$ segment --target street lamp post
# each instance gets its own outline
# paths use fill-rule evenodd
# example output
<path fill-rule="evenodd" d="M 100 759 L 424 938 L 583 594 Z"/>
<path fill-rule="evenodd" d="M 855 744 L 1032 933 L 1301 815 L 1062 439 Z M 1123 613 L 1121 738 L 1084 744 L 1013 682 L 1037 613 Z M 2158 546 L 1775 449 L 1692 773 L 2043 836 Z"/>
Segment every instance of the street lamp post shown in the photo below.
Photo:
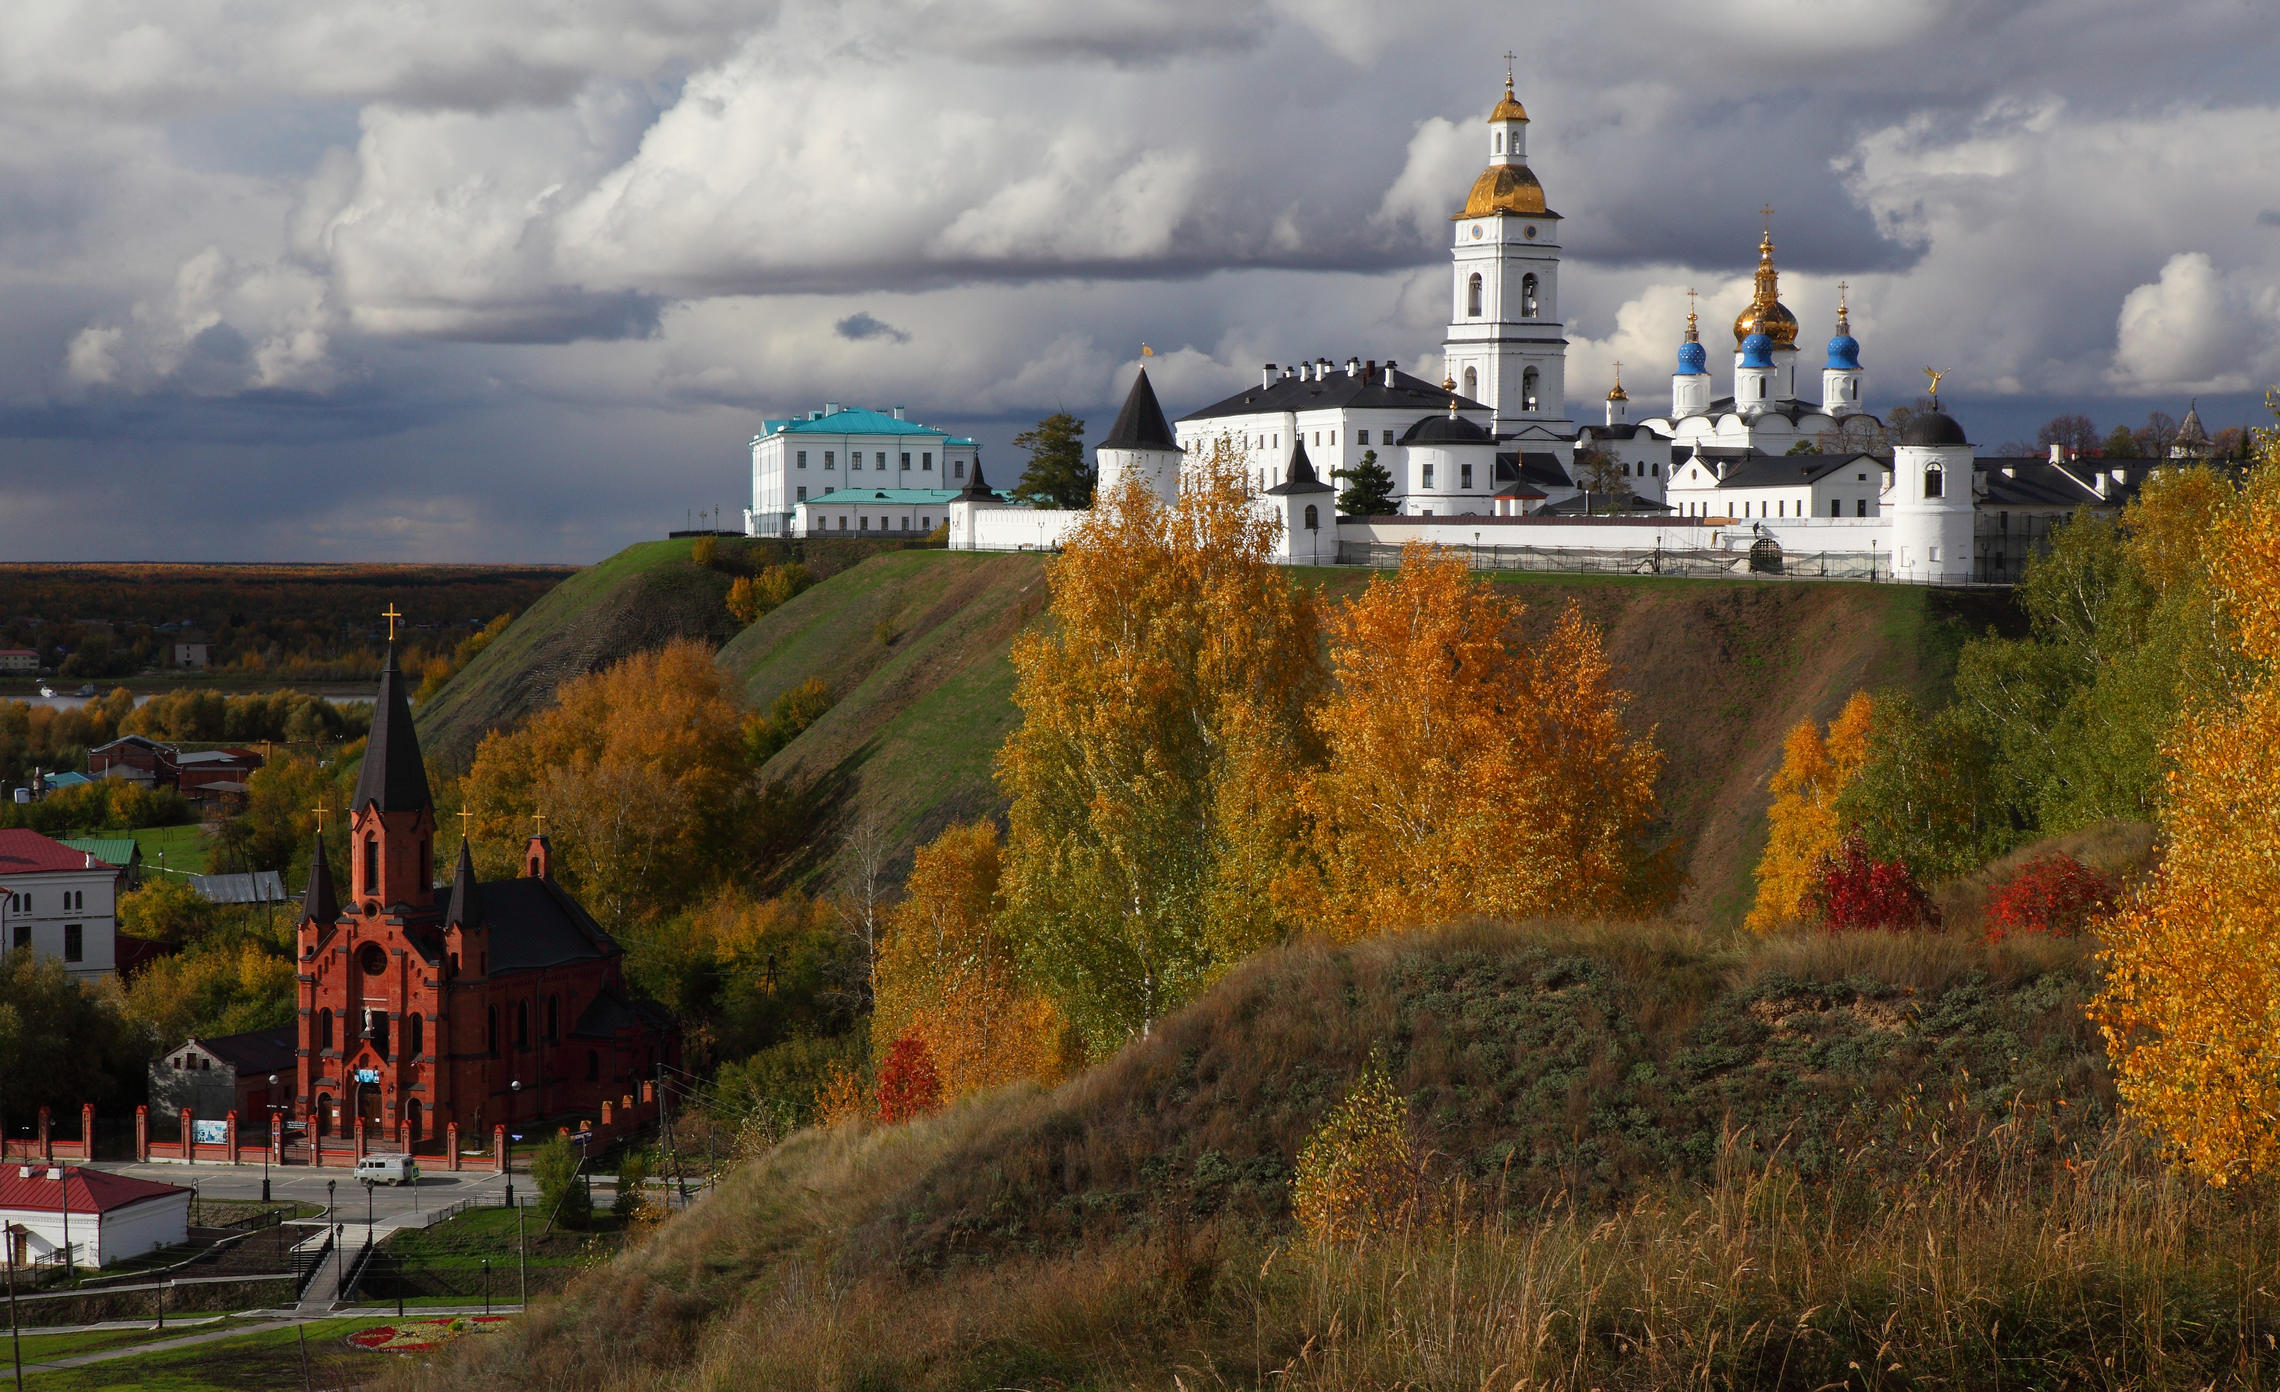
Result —
<path fill-rule="evenodd" d="M 515 1134 L 510 1129 L 516 1120 L 515 1111 L 521 1085 L 519 1079 L 510 1081 L 509 1129 L 504 1147 L 503 1161 L 507 1177 L 505 1197 L 505 1205 L 511 1208 L 515 1206 L 512 1166 L 512 1145 Z"/>
<path fill-rule="evenodd" d="M 335 1191 L 337 1180 L 327 1179 L 327 1222 L 331 1232 L 336 1251 L 336 1293 L 338 1283 L 345 1280 L 344 1255 L 340 1252 L 341 1242 L 340 1226 L 335 1220 Z"/>
<path fill-rule="evenodd" d="M 272 1200 L 269 1167 L 271 1150 L 277 1145 L 277 1118 L 278 1106 L 272 1101 L 267 1104 L 269 1128 L 265 1143 L 261 1197 L 264 1204 Z M 270 1096 L 274 1097 L 280 1081 L 278 1074 L 272 1073 L 268 1077 Z"/>

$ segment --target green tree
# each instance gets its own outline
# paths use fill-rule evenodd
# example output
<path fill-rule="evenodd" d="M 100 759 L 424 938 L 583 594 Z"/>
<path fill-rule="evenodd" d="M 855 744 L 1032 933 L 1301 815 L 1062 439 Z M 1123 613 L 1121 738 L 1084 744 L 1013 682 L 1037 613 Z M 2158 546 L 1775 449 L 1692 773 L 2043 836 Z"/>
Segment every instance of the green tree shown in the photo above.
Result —
<path fill-rule="evenodd" d="M 117 913 L 119 930 L 133 937 L 179 947 L 205 934 L 215 924 L 215 906 L 183 880 L 155 875 L 150 881 L 119 899 Z"/>
<path fill-rule="evenodd" d="M 1083 437 L 1086 422 L 1063 410 L 1050 415 L 1014 438 L 1014 445 L 1028 453 L 1028 463 L 1010 496 L 1014 501 L 1036 506 L 1070 509 L 1089 508 L 1093 499 L 1096 472 L 1087 464 Z"/>
<path fill-rule="evenodd" d="M 296 978 L 293 960 L 248 937 L 218 937 L 197 942 L 184 951 L 149 964 L 124 989 L 124 1010 L 129 1019 L 146 1028 L 156 1044 L 169 1048 L 192 1035 L 225 1035 L 260 1029 L 281 1029 L 294 1023 Z"/>
<path fill-rule="evenodd" d="M 1575 479 L 1586 491 L 1587 507 L 1612 511 L 1624 511 L 1633 492 L 1624 463 L 1607 450 L 1592 446 L 1579 451 L 1575 458 Z"/>
<path fill-rule="evenodd" d="M 549 1221 L 573 1230 L 585 1227 L 591 1216 L 591 1198 L 579 1173 L 581 1155 L 569 1139 L 558 1134 L 547 1139 L 533 1153 L 530 1172 L 540 1191 L 540 1209 Z"/>
<path fill-rule="evenodd" d="M 59 1116 L 75 1112 L 83 1100 L 105 1107 L 141 1098 L 148 1062 L 156 1049 L 148 1034 L 123 1014 L 113 985 L 85 986 L 72 980 L 60 960 L 36 955 L 28 948 L 0 953 L 0 1121 L 11 1127 L 27 1123 L 41 1104 L 54 1108 Z"/>
<path fill-rule="evenodd" d="M 1929 715 L 1904 693 L 1878 696 L 1865 760 L 1834 801 L 1838 823 L 1856 830 L 1874 860 L 1903 863 L 1920 882 L 1949 877 L 1978 867 L 2006 849 L 2016 835 L 1999 790 L 1990 777 L 1991 755 L 1964 710 L 1953 706 Z"/>
<path fill-rule="evenodd" d="M 2103 457 L 2121 459 L 2140 457 L 2140 448 L 2136 433 L 2126 426 L 2117 425 L 2106 438 L 2101 448 Z"/>
<path fill-rule="evenodd" d="M 645 1205 L 645 1188 L 648 1177 L 648 1164 L 646 1158 L 638 1152 L 629 1151 L 620 1161 L 612 1207 L 612 1214 L 622 1222 L 637 1218 Z"/>
<path fill-rule="evenodd" d="M 1394 499 L 1395 481 L 1392 475 L 1379 461 L 1375 450 L 1365 450 L 1356 467 L 1350 470 L 1333 470 L 1333 477 L 1348 481 L 1337 499 L 1337 509 L 1341 516 L 1379 516 L 1391 514 L 1395 509 Z"/>

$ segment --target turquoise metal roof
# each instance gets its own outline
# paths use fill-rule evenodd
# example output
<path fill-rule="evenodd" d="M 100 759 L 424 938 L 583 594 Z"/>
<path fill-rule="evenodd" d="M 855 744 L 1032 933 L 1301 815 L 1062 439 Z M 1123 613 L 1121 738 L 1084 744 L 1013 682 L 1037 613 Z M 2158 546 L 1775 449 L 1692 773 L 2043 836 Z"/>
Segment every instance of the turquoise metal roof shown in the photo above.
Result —
<path fill-rule="evenodd" d="M 921 435 L 947 438 L 947 432 L 916 422 L 896 419 L 891 414 L 867 408 L 847 408 L 814 418 L 805 417 L 786 420 L 767 420 L 763 422 L 765 435 L 779 433 L 849 435 Z"/>
<path fill-rule="evenodd" d="M 851 488 L 837 490 L 804 500 L 800 505 L 808 506 L 865 504 L 942 505 L 961 496 L 963 489 L 906 489 L 902 488 L 872 489 Z"/>

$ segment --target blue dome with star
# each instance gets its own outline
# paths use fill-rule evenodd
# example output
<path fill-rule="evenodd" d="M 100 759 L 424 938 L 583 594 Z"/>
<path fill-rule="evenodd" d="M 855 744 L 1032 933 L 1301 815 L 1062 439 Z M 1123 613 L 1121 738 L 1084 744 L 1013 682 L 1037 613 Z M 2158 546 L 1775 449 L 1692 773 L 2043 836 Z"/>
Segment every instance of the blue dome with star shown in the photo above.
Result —
<path fill-rule="evenodd" d="M 1771 362 L 1772 340 L 1765 334 L 1752 332 L 1741 343 L 1741 356 L 1740 366 L 1746 368 L 1771 368 L 1775 365 Z"/>
<path fill-rule="evenodd" d="M 1677 356 L 1678 366 L 1677 375 L 1706 375 L 1706 351 L 1701 343 L 1696 340 L 1682 343 Z"/>
<path fill-rule="evenodd" d="M 1859 359 L 1860 346 L 1857 340 L 1848 333 L 1840 333 L 1828 341 L 1826 370 L 1862 371 Z"/>

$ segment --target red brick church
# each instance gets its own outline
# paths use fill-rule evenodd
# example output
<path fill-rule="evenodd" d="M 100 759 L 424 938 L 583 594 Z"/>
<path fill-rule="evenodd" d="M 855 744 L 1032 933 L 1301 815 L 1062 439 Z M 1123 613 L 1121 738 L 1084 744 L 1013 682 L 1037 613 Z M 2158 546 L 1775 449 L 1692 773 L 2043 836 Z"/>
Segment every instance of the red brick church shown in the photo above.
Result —
<path fill-rule="evenodd" d="M 492 1127 L 599 1110 L 603 1101 L 638 1093 L 660 1062 L 676 1062 L 677 1036 L 669 1015 L 631 991 L 622 975 L 622 949 L 551 876 L 551 849 L 543 834 L 528 841 L 519 878 L 478 883 L 464 839 L 448 891 L 437 887 L 434 871 L 435 808 L 392 645 L 377 693 L 374 722 L 352 802 L 348 894 L 337 889 L 319 837 L 298 931 L 300 998 L 296 1113 L 318 1137 L 351 1134 L 360 1118 L 367 1138 L 429 1146 L 456 1122 L 463 1137 L 487 1137 Z"/>

